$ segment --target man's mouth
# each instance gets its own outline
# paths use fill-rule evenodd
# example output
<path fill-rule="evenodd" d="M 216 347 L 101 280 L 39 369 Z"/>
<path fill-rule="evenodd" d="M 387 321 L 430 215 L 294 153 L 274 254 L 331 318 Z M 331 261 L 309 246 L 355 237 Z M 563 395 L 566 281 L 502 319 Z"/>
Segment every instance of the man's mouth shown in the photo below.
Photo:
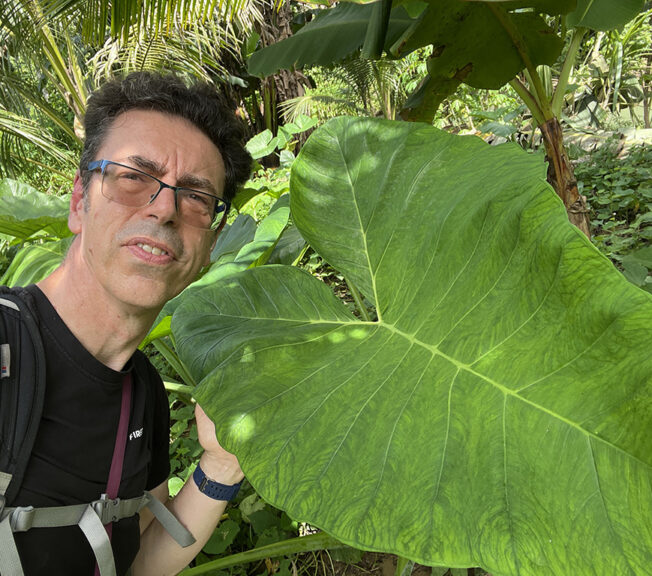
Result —
<path fill-rule="evenodd" d="M 154 255 L 168 255 L 168 252 L 157 247 L 144 243 L 137 243 L 137 246 L 145 251 Z"/>

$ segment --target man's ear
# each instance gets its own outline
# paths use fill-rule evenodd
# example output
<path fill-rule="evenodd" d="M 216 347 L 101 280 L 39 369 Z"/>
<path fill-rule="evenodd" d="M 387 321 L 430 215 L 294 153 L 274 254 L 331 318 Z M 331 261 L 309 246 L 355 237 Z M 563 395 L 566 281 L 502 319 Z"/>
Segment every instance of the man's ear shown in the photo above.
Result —
<path fill-rule="evenodd" d="M 70 201 L 70 208 L 68 220 L 68 227 L 73 234 L 78 234 L 81 232 L 82 214 L 85 210 L 85 202 L 83 196 L 83 189 L 81 177 L 79 171 L 77 171 L 74 178 L 73 189 Z"/>

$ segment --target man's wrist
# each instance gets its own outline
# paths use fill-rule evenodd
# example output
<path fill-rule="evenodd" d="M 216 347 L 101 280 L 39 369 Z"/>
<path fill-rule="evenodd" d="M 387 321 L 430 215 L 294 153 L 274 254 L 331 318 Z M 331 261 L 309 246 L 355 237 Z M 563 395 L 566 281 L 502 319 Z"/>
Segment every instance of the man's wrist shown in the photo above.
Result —
<path fill-rule="evenodd" d="M 244 475 L 236 458 L 228 453 L 224 453 L 217 455 L 205 451 L 201 456 L 199 464 L 204 472 L 210 479 L 225 485 L 233 485 L 243 481 Z"/>
<path fill-rule="evenodd" d="M 202 469 L 199 462 L 193 474 L 193 480 L 199 491 L 214 500 L 223 501 L 228 501 L 233 500 L 239 491 L 242 482 L 236 483 L 232 485 L 228 485 L 215 481 L 206 475 Z"/>

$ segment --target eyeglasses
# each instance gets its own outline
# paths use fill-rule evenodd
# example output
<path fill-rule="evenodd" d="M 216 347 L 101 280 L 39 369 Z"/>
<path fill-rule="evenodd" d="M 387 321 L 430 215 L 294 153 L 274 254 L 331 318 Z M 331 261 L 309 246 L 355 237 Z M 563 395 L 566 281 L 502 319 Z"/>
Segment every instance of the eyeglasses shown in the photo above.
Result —
<path fill-rule="evenodd" d="M 88 171 L 99 171 L 102 175 L 101 192 L 103 196 L 122 205 L 133 207 L 143 207 L 153 202 L 164 188 L 170 188 L 174 193 L 176 210 L 180 220 L 189 225 L 199 228 L 210 230 L 214 230 L 222 223 L 228 212 L 230 204 L 224 200 L 208 192 L 170 185 L 147 173 L 132 167 L 108 160 L 99 160 L 88 163 Z"/>

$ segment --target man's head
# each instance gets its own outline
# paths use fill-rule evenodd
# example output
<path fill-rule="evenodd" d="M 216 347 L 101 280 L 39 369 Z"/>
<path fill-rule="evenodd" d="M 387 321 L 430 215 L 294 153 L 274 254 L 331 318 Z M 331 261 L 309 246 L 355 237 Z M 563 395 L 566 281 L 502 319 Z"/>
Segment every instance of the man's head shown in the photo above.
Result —
<path fill-rule="evenodd" d="M 201 130 L 214 144 L 221 154 L 225 169 L 224 200 L 231 201 L 237 189 L 249 176 L 252 159 L 244 147 L 244 133 L 242 125 L 214 88 L 204 83 L 197 83 L 187 87 L 179 77 L 148 72 L 135 72 L 120 80 L 114 80 L 105 84 L 92 94 L 88 102 L 84 123 L 85 141 L 80 161 L 80 170 L 83 186 L 86 191 L 92 174 L 87 171 L 88 164 L 95 160 L 110 127 L 117 116 L 130 110 L 150 110 L 184 118 Z"/>
<path fill-rule="evenodd" d="M 192 202 L 207 194 L 230 200 L 239 184 L 248 176 L 250 161 L 242 142 L 242 130 L 234 116 L 211 89 L 201 86 L 188 88 L 175 78 L 145 73 L 129 75 L 124 81 L 108 83 L 90 98 L 86 120 L 87 139 L 82 158 L 80 174 L 75 178 L 68 226 L 77 236 L 68 259 L 70 273 L 90 291 L 138 309 L 156 310 L 195 279 L 201 267 L 207 263 L 216 238 L 215 230 L 199 225 L 185 208 L 195 209 L 186 200 Z M 153 177 L 161 186 L 157 192 L 149 187 Z M 152 200 L 143 204 L 139 200 L 145 191 Z M 112 176 L 102 167 L 110 166 L 119 170 Z M 125 202 L 125 189 L 135 196 Z"/>

